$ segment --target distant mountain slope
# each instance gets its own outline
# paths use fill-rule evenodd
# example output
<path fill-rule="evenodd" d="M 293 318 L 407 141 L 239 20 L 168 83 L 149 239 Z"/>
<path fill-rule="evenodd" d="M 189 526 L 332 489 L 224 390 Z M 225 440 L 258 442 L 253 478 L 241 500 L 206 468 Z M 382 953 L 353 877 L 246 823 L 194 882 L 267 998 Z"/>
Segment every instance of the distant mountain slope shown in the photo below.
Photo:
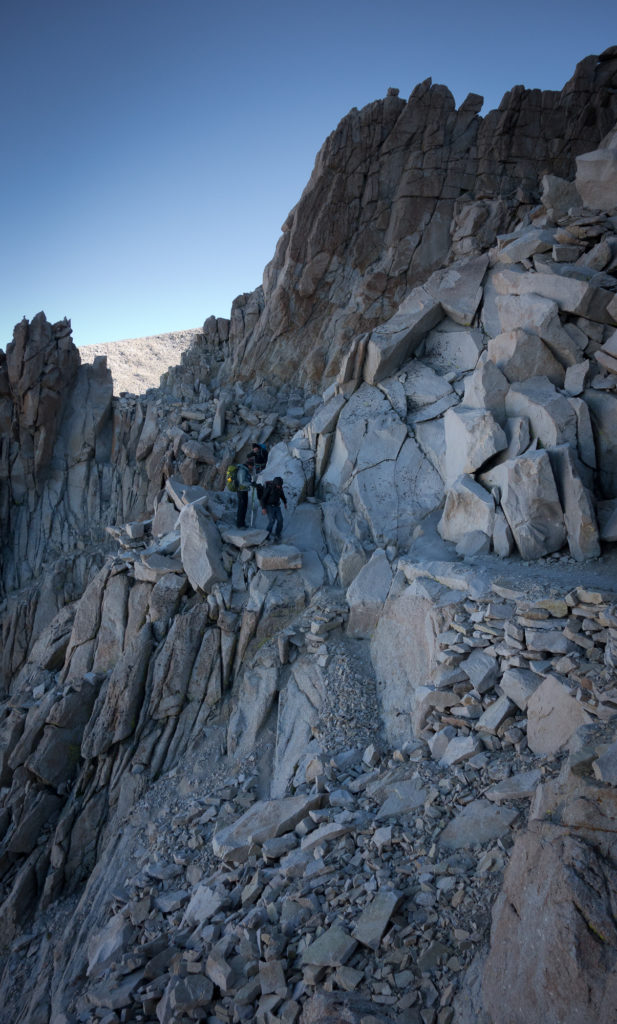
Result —
<path fill-rule="evenodd" d="M 202 333 L 201 327 L 152 336 L 80 347 L 79 351 L 82 363 L 93 363 L 96 356 L 105 355 L 113 378 L 114 394 L 119 395 L 122 391 L 140 395 L 150 388 L 159 386 L 160 377 L 169 367 L 179 363 L 183 352 L 190 346 L 196 336 Z"/>

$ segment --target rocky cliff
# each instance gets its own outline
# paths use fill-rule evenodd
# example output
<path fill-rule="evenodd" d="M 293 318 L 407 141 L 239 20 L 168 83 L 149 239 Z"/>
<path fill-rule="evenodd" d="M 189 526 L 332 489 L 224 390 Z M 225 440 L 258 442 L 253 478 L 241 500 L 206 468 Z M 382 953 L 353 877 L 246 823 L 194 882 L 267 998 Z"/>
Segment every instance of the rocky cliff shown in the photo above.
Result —
<path fill-rule="evenodd" d="M 515 89 L 483 120 L 478 96 L 455 110 L 448 90 L 423 83 L 406 104 L 394 94 L 349 115 L 325 143 L 301 200 L 290 216 L 261 290 L 237 298 L 229 320 L 213 318 L 155 392 L 115 397 L 104 358 L 82 367 L 67 322 L 51 325 L 42 314 L 20 324 L 0 363 L 0 449 L 2 682 L 0 750 L 1 1003 L 6 1020 L 46 1024 L 213 1021 L 383 1021 L 416 1024 L 613 1021 L 616 977 L 617 591 L 614 587 L 617 486 L 617 50 L 584 60 L 560 94 Z M 246 529 L 235 528 L 235 495 L 222 490 L 227 466 L 245 456 L 253 440 L 270 448 L 263 480 L 280 474 L 288 493 L 283 544 L 268 544 L 253 494 Z"/>

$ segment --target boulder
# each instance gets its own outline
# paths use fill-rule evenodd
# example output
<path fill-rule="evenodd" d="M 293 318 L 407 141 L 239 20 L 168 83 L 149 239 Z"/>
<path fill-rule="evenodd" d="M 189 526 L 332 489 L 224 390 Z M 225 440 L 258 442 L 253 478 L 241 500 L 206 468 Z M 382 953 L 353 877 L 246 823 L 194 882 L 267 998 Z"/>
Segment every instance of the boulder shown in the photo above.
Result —
<path fill-rule="evenodd" d="M 481 330 L 474 328 L 462 329 L 450 319 L 445 319 L 427 335 L 422 348 L 422 359 L 438 372 L 444 374 L 452 372 L 458 374 L 474 370 L 484 346 L 484 341 Z"/>
<path fill-rule="evenodd" d="M 589 388 L 584 392 L 583 399 L 590 411 L 595 444 L 598 476 L 598 496 L 603 499 L 617 498 L 617 395 L 607 392 Z"/>
<path fill-rule="evenodd" d="M 539 336 L 527 330 L 519 329 L 502 333 L 488 342 L 488 355 L 510 382 L 525 381 L 531 377 L 547 377 L 555 387 L 563 387 L 565 370 Z"/>
<path fill-rule="evenodd" d="M 613 131 L 601 148 L 576 156 L 576 173 L 575 182 L 576 188 L 582 199 L 584 206 L 599 210 L 614 210 L 617 206 L 617 132 Z"/>
<path fill-rule="evenodd" d="M 213 837 L 212 844 L 214 855 L 223 860 L 242 863 L 246 860 L 252 847 L 261 845 L 268 839 L 279 836 L 294 829 L 295 825 L 310 812 L 321 805 L 322 797 L 302 795 L 283 798 L 279 800 L 262 800 L 257 802 L 239 818 L 231 824 L 218 830 Z"/>
<path fill-rule="evenodd" d="M 497 253 L 497 262 L 509 264 L 523 261 L 538 253 L 548 252 L 552 250 L 554 239 L 554 230 L 550 229 L 532 227 L 523 231 L 515 238 L 507 243 Z"/>
<path fill-rule="evenodd" d="M 581 206 L 581 199 L 575 183 L 551 174 L 547 174 L 542 177 L 542 203 L 547 210 L 552 212 L 554 219 L 566 215 L 570 209 Z"/>
<path fill-rule="evenodd" d="M 564 746 L 579 727 L 592 721 L 591 717 L 576 699 L 574 694 L 553 675 L 547 675 L 529 698 L 527 705 L 528 726 L 527 735 L 529 747 L 533 753 L 541 755 L 554 754 Z"/>
<path fill-rule="evenodd" d="M 216 526 L 205 510 L 199 504 L 190 504 L 183 508 L 179 517 L 181 537 L 181 558 L 183 567 L 193 589 L 208 592 L 216 582 L 226 582 L 227 576 L 222 559 L 221 537 Z"/>
<path fill-rule="evenodd" d="M 147 555 L 143 555 L 141 559 L 134 564 L 134 575 L 136 580 L 143 582 L 156 583 L 167 574 L 174 573 L 182 573 L 185 571 L 183 563 L 180 559 L 168 557 L 157 553 Z"/>
<path fill-rule="evenodd" d="M 485 409 L 491 412 L 497 422 L 503 427 L 505 416 L 505 398 L 509 388 L 509 382 L 505 375 L 490 358 L 487 353 L 483 353 L 473 373 L 466 378 L 463 405 L 468 408 Z"/>
<path fill-rule="evenodd" d="M 241 550 L 259 545 L 267 538 L 267 530 L 263 529 L 233 529 L 222 532 L 222 540 L 226 543 L 230 544 Z"/>
<path fill-rule="evenodd" d="M 549 456 L 563 512 L 570 553 L 578 562 L 601 555 L 601 549 L 592 496 L 581 480 L 580 465 L 570 445 L 562 445 L 549 449 Z"/>
<path fill-rule="evenodd" d="M 551 350 L 560 363 L 566 367 L 580 362 L 586 342 L 577 335 L 575 339 L 568 329 L 561 324 L 558 304 L 549 298 L 531 293 L 519 295 L 497 295 L 495 302 L 497 313 L 496 325 L 498 328 L 493 335 L 518 329 L 524 329 L 539 336 Z"/>
<path fill-rule="evenodd" d="M 375 628 L 389 591 L 392 581 L 392 570 L 384 549 L 378 548 L 372 555 L 369 561 L 360 571 L 347 590 L 346 596 L 350 611 L 347 627 L 348 634 L 355 637 L 370 638 Z"/>
<path fill-rule="evenodd" d="M 541 677 L 529 670 L 520 668 L 511 668 L 506 670 L 501 678 L 499 685 L 504 695 L 514 702 L 521 710 L 525 711 L 530 698 L 541 683 Z"/>
<path fill-rule="evenodd" d="M 406 364 L 401 370 L 400 376 L 406 397 L 406 404 L 409 416 L 415 418 L 418 412 L 428 407 L 435 409 L 437 403 L 445 401 L 444 410 L 453 402 L 459 401 L 449 382 L 431 367 L 421 360 L 417 359 Z"/>
<path fill-rule="evenodd" d="M 482 531 L 489 539 L 493 532 L 495 512 L 495 505 L 492 495 L 468 475 L 462 475 L 455 480 L 447 493 L 444 511 L 438 526 L 439 535 L 445 540 L 456 543 L 473 531 Z"/>
<path fill-rule="evenodd" d="M 506 462 L 501 468 L 501 505 L 519 552 L 524 559 L 535 559 L 561 549 L 566 539 L 566 531 L 563 514 L 548 454 L 543 451 L 533 451 Z"/>
<path fill-rule="evenodd" d="M 531 435 L 539 441 L 546 448 L 564 443 L 577 444 L 577 428 L 576 415 L 568 399 L 558 393 L 553 384 L 545 376 L 531 378 L 512 385 L 506 397 L 505 405 L 508 416 L 525 416 L 531 425 Z"/>
<path fill-rule="evenodd" d="M 366 382 L 373 384 L 389 376 L 403 364 L 424 337 L 443 317 L 442 305 L 422 286 L 418 286 L 403 300 L 394 316 L 370 333 L 363 370 L 363 377 Z"/>
<path fill-rule="evenodd" d="M 542 1021 L 548 1024 L 609 1024 L 614 1012 L 617 983 L 617 934 L 613 917 L 607 912 L 616 884 L 614 867 L 592 844 L 571 834 L 546 826 L 518 837 L 511 854 L 502 890 L 493 909 L 490 948 L 483 975 L 482 1000 L 491 1021 L 508 1020 L 508 1024 L 528 1024 L 532 1021 Z"/>
<path fill-rule="evenodd" d="M 258 568 L 264 570 L 280 570 L 301 569 L 303 562 L 303 557 L 301 552 L 295 546 L 287 544 L 279 544 L 270 546 L 260 547 L 256 552 L 255 558 Z"/>
<path fill-rule="evenodd" d="M 460 475 L 473 473 L 496 454 L 507 447 L 507 440 L 503 431 L 491 413 L 485 410 L 467 408 L 460 406 L 456 409 L 449 409 L 444 416 L 446 448 L 445 468 L 446 472 L 446 483 L 451 486 Z"/>
<path fill-rule="evenodd" d="M 450 849 L 458 849 L 471 847 L 498 839 L 507 834 L 519 815 L 515 809 L 496 807 L 484 797 L 473 801 L 457 814 L 441 833 L 438 841 L 440 845 Z"/>
<path fill-rule="evenodd" d="M 547 272 L 537 272 L 533 274 L 521 274 L 511 270 L 504 270 L 497 273 L 494 278 L 495 288 L 503 295 L 538 295 L 557 303 L 559 309 L 563 312 L 585 317 L 593 321 L 604 323 L 613 323 L 607 310 L 610 302 L 613 297 L 613 293 L 576 278 Z"/>
<path fill-rule="evenodd" d="M 444 313 L 461 326 L 471 326 L 482 297 L 482 284 L 488 265 L 488 254 L 465 257 L 451 264 L 443 270 L 436 271 L 427 281 L 425 290 L 439 302 Z"/>
<path fill-rule="evenodd" d="M 395 460 L 379 460 L 373 465 L 364 470 L 356 472 L 349 489 L 356 510 L 368 524 L 375 544 L 386 547 L 389 543 L 395 543 L 399 548 L 408 546 L 415 525 L 440 504 L 443 498 L 443 484 L 439 475 L 425 456 L 414 438 L 406 437 Z"/>

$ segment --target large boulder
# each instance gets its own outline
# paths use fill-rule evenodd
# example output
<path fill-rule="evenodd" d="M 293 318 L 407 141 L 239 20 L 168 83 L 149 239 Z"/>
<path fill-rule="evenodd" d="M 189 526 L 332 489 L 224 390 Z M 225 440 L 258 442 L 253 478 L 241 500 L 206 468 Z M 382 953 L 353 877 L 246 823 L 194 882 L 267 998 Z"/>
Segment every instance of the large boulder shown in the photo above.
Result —
<path fill-rule="evenodd" d="M 507 447 L 507 436 L 489 411 L 460 406 L 455 409 L 449 409 L 444 416 L 446 448 L 445 466 L 446 474 L 446 484 L 451 485 L 462 474 L 471 474 L 481 467 L 492 457 Z"/>
<path fill-rule="evenodd" d="M 181 534 L 181 555 L 182 565 L 192 587 L 207 593 L 215 583 L 227 581 L 227 574 L 222 559 L 222 543 L 218 529 L 208 514 L 200 504 L 194 503 L 186 506 L 182 509 L 178 520 Z"/>
<path fill-rule="evenodd" d="M 597 524 L 592 495 L 584 485 L 581 476 L 581 467 L 575 454 L 568 444 L 549 449 L 549 456 L 564 516 L 568 542 L 571 555 L 579 561 L 597 557 L 601 554 L 601 549 Z"/>
<path fill-rule="evenodd" d="M 363 371 L 364 380 L 372 385 L 389 376 L 401 366 L 425 336 L 443 317 L 442 305 L 422 285 L 412 291 L 402 302 L 393 316 L 382 325 L 374 330 L 369 337 Z"/>
<path fill-rule="evenodd" d="M 601 147 L 595 150 L 577 156 L 575 184 L 585 206 L 592 209 L 605 210 L 614 210 L 617 206 L 617 130 L 613 130 L 605 139 Z"/>
<path fill-rule="evenodd" d="M 537 439 L 546 448 L 568 442 L 577 445 L 577 423 L 575 411 L 568 399 L 559 393 L 547 377 L 539 376 L 512 385 L 506 397 L 505 405 L 508 416 L 523 416 L 527 418 L 531 426 L 532 437 Z"/>
<path fill-rule="evenodd" d="M 438 526 L 438 530 L 443 539 L 457 543 L 473 531 L 482 531 L 487 537 L 492 538 L 495 516 L 495 505 L 492 495 L 468 475 L 463 475 L 456 479 L 447 494 L 443 515 Z"/>
<path fill-rule="evenodd" d="M 392 570 L 384 550 L 378 548 L 373 554 L 368 562 L 360 571 L 347 590 L 346 595 L 350 610 L 347 628 L 348 634 L 355 637 L 370 638 L 376 626 L 391 586 L 392 578 Z"/>
<path fill-rule="evenodd" d="M 535 559 L 561 549 L 566 539 L 566 531 L 562 509 L 548 454 L 543 450 L 529 452 L 505 463 L 501 468 L 501 505 L 521 556 L 526 559 Z"/>
<path fill-rule="evenodd" d="M 531 377 L 545 376 L 557 387 L 563 387 L 565 370 L 539 336 L 521 328 L 503 333 L 488 342 L 488 353 L 491 360 L 495 363 L 510 382 L 524 381 Z"/>

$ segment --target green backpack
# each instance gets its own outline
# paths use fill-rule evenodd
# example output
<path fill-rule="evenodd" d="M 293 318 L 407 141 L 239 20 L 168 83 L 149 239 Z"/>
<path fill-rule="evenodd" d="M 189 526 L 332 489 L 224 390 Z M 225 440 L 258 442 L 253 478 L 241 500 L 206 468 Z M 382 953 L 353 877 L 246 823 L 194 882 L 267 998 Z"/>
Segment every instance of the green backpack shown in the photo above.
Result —
<path fill-rule="evenodd" d="M 238 489 L 237 474 L 238 470 L 238 466 L 234 464 L 230 464 L 227 469 L 226 474 L 226 489 L 235 493 Z"/>

